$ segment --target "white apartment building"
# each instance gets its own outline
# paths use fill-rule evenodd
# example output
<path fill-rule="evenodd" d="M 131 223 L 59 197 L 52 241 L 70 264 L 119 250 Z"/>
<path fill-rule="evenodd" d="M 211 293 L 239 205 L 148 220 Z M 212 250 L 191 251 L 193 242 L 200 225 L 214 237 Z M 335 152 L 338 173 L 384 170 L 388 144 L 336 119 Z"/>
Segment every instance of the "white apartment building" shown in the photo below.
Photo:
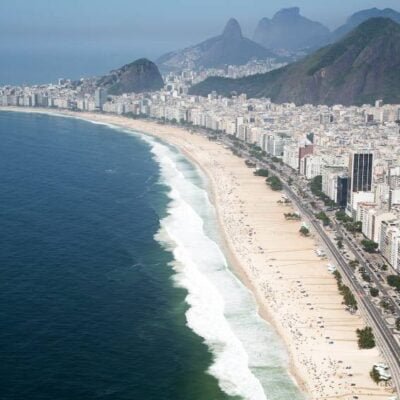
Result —
<path fill-rule="evenodd" d="M 400 224 L 400 220 L 392 220 L 390 221 L 383 221 L 381 224 L 380 247 L 380 251 L 383 256 L 392 267 L 398 271 L 400 270 L 400 230 L 399 228 Z"/>
<path fill-rule="evenodd" d="M 296 144 L 288 144 L 284 146 L 283 155 L 283 162 L 287 165 L 291 167 L 293 169 L 297 171 L 299 168 L 299 146 Z"/>
<path fill-rule="evenodd" d="M 319 175 L 321 175 L 322 165 L 322 158 L 319 156 L 311 155 L 307 155 L 301 159 L 300 162 L 300 174 L 305 176 L 308 180 L 312 179 Z"/>

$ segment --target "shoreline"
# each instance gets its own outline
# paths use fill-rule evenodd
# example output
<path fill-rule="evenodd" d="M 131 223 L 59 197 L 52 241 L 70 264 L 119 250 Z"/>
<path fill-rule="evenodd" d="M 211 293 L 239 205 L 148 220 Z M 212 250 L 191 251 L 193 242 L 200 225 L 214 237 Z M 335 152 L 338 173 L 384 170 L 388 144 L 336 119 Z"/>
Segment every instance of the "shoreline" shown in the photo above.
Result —
<path fill-rule="evenodd" d="M 327 270 L 326 265 L 330 260 L 320 260 L 314 253 L 317 238 L 302 238 L 298 232 L 300 222 L 285 221 L 282 214 L 294 208 L 277 204 L 281 196 L 281 192 L 274 192 L 266 186 L 263 178 L 253 176 L 252 170 L 245 166 L 243 160 L 232 155 L 230 151 L 198 134 L 192 134 L 183 128 L 165 125 L 108 114 L 76 113 L 59 110 L 12 108 L 7 107 L 0 110 L 29 113 L 37 113 L 76 118 L 97 123 L 104 123 L 141 132 L 160 139 L 178 148 L 189 160 L 197 165 L 207 176 L 210 199 L 215 207 L 224 253 L 235 274 L 256 298 L 258 314 L 274 327 L 285 344 L 289 357 L 289 370 L 302 392 L 311 399 L 351 399 L 356 395 L 360 399 L 385 399 L 390 397 L 391 392 L 375 384 L 368 375 L 373 364 L 382 360 L 378 350 L 358 350 L 355 330 L 366 325 L 359 315 L 351 315 L 345 311 L 333 277 Z M 349 377 L 349 365 L 353 376 Z"/>

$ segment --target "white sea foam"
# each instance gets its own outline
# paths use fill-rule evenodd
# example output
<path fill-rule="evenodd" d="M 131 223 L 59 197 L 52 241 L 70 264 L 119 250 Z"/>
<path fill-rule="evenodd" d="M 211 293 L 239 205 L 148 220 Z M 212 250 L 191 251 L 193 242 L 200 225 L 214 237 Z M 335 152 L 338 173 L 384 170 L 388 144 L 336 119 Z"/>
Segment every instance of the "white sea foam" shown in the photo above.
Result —
<path fill-rule="evenodd" d="M 186 316 L 188 326 L 205 340 L 214 357 L 208 372 L 216 377 L 222 390 L 232 396 L 237 396 L 247 400 L 266 400 L 270 393 L 273 399 L 297 399 L 297 389 L 286 372 L 287 363 L 286 354 L 274 333 L 258 315 L 254 299 L 237 278 L 230 272 L 225 258 L 213 234 L 213 225 L 206 222 L 215 221 L 215 212 L 208 198 L 207 192 L 199 184 L 198 172 L 177 152 L 155 140 L 147 138 L 152 147 L 152 151 L 161 168 L 162 183 L 169 187 L 170 202 L 167 216 L 161 222 L 161 228 L 156 238 L 174 254 L 175 283 L 188 290 L 188 294 L 186 300 L 189 306 Z"/>
<path fill-rule="evenodd" d="M 172 249 L 175 258 L 176 282 L 189 291 L 186 300 L 190 307 L 186 314 L 188 326 L 203 338 L 212 351 L 215 358 L 209 372 L 217 378 L 222 389 L 230 395 L 234 395 L 253 400 L 265 400 L 266 396 L 260 383 L 250 370 L 248 356 L 243 346 L 232 330 L 224 314 L 224 299 L 208 278 L 204 271 L 211 273 L 226 267 L 226 262 L 217 244 L 205 234 L 202 219 L 184 198 L 180 191 L 185 186 L 190 186 L 183 175 L 177 168 L 174 162 L 168 156 L 169 148 L 154 142 L 153 151 L 160 163 L 164 180 L 171 188 L 169 195 L 171 202 L 169 208 L 169 215 L 161 221 L 162 229 L 157 238 Z"/>

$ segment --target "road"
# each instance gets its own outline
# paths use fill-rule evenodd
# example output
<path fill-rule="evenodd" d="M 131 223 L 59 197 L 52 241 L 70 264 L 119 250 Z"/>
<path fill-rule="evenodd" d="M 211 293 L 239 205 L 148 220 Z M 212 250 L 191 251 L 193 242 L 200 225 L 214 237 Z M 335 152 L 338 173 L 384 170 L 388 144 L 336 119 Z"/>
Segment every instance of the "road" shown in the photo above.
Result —
<path fill-rule="evenodd" d="M 352 269 L 326 233 L 311 211 L 303 205 L 302 201 L 292 190 L 287 184 L 284 184 L 284 189 L 288 196 L 301 212 L 309 221 L 315 230 L 324 242 L 327 247 L 334 258 L 340 270 L 345 277 L 353 292 L 361 309 L 364 313 L 374 330 L 376 338 L 385 357 L 389 365 L 391 371 L 393 383 L 396 388 L 398 393 L 400 393 L 400 347 L 387 325 L 382 316 L 375 306 L 367 296 L 365 296 L 364 289 L 358 281 Z"/>
<path fill-rule="evenodd" d="M 355 297 L 359 308 L 365 317 L 368 323 L 373 329 L 375 335 L 375 339 L 387 362 L 391 372 L 393 385 L 396 389 L 400 394 L 400 347 L 393 334 L 389 328 L 381 313 L 372 302 L 370 298 L 366 295 L 363 287 L 360 283 L 346 260 L 337 248 L 320 223 L 315 217 L 312 209 L 304 205 L 302 199 L 297 196 L 292 189 L 286 182 L 290 176 L 290 173 L 285 173 L 281 168 L 281 171 L 277 170 L 274 164 L 274 173 L 281 178 L 284 190 L 293 203 L 297 206 L 299 210 L 308 220 L 312 225 L 315 231 L 320 237 L 336 262 L 341 273 L 345 278 Z M 378 288 L 384 295 L 387 291 L 378 279 L 373 273 L 363 258 L 354 247 L 347 237 L 343 235 L 345 242 L 355 255 L 361 264 L 369 272 Z M 272 169 L 270 164 L 256 159 L 246 150 L 241 150 L 241 154 L 250 160 L 257 164 L 261 164 L 262 168 Z M 232 146 L 234 144 L 229 140 L 224 139 L 225 144 Z M 394 304 L 396 310 L 400 310 L 397 304 L 388 296 Z M 341 228 L 336 224 L 337 228 Z"/>
<path fill-rule="evenodd" d="M 361 266 L 365 268 L 366 271 L 370 276 L 372 280 L 375 285 L 379 290 L 387 299 L 391 305 L 396 314 L 400 317 L 400 308 L 398 304 L 393 300 L 392 296 L 389 295 L 387 286 L 386 288 L 376 275 L 374 270 L 370 266 L 366 259 L 360 254 L 355 245 L 351 240 L 346 232 L 344 232 L 342 228 L 339 224 L 335 223 L 334 227 L 337 231 L 343 238 L 343 241 L 352 252 L 355 257 L 359 262 Z"/>

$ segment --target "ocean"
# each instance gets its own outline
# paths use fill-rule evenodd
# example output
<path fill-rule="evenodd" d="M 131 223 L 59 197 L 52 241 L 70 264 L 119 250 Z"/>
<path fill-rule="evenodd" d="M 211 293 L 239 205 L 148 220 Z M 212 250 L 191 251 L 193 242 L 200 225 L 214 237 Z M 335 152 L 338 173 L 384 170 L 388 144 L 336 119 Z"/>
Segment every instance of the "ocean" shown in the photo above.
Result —
<path fill-rule="evenodd" d="M 266 400 L 295 400 L 304 398 L 288 373 L 288 355 L 272 327 L 259 317 L 253 297 L 232 272 L 223 253 L 214 208 L 207 193 L 207 180 L 200 170 L 174 148 L 150 137 L 109 126 L 96 124 L 76 119 L 37 114 L 0 112 L 0 347 L 1 351 L 0 378 L 0 399 L 61 400 L 67 399 L 160 400 Z"/>

